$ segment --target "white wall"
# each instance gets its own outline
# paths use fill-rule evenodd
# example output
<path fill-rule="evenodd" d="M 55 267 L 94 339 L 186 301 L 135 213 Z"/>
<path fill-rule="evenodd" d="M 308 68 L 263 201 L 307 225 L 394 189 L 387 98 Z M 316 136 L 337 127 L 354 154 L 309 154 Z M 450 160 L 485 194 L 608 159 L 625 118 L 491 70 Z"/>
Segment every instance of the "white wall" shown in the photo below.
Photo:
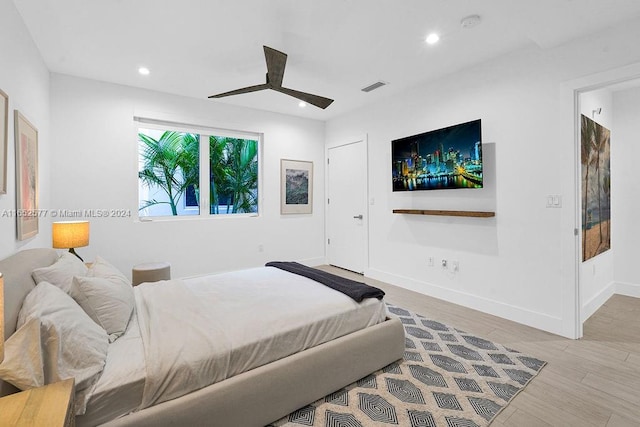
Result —
<path fill-rule="evenodd" d="M 617 250 L 617 245 L 612 238 L 611 249 L 588 260 L 580 263 L 580 280 L 581 320 L 584 321 L 592 315 L 615 291 L 614 282 L 614 257 Z M 616 134 L 613 125 L 615 115 L 613 104 L 613 95 L 610 89 L 604 88 L 581 93 L 579 97 L 580 113 L 592 119 L 612 132 L 612 147 L 617 147 Z M 612 178 L 612 188 L 619 184 L 613 180 L 615 174 Z M 592 112 L 601 108 L 600 114 Z M 613 211 L 611 220 L 615 220 Z"/>
<path fill-rule="evenodd" d="M 313 264 L 324 262 L 324 215 L 322 207 L 324 174 L 324 122 L 224 105 L 211 100 L 182 97 L 57 74 L 53 74 L 51 82 L 52 130 L 56 149 L 52 156 L 53 178 L 53 201 L 51 208 L 64 210 L 89 209 L 130 209 L 134 214 L 138 204 L 137 138 L 133 120 L 134 113 L 191 124 L 263 133 L 261 215 L 257 217 L 195 219 L 141 222 L 128 218 L 91 218 L 91 246 L 77 250 L 89 260 L 100 254 L 125 272 L 130 272 L 132 265 L 142 262 L 164 260 L 172 263 L 172 275 L 176 277 L 259 266 L 270 260 L 297 260 Z M 312 215 L 280 215 L 280 162 L 282 158 L 313 161 L 316 166 L 314 170 L 314 203 Z"/>
<path fill-rule="evenodd" d="M 376 201 L 370 208 L 370 264 L 366 274 L 395 284 L 567 336 L 574 335 L 575 317 L 575 188 L 572 93 L 565 85 L 572 80 L 640 60 L 640 47 L 632 41 L 640 36 L 639 26 L 635 23 L 549 50 L 532 47 L 413 89 L 405 94 L 327 122 L 327 145 L 333 145 L 354 135 L 369 134 L 369 195 Z M 459 190 L 396 194 L 391 191 L 390 140 L 470 120 L 482 118 L 488 188 L 481 190 Z M 488 219 L 393 215 L 393 208 L 496 210 L 497 217 Z M 460 271 L 456 273 L 425 265 L 428 256 L 459 261 Z M 547 195 L 561 195 L 563 208 L 546 208 Z"/>
<path fill-rule="evenodd" d="M 638 221 L 638 213 L 640 209 L 640 187 L 636 178 L 636 173 L 640 156 L 640 86 L 633 89 L 613 92 L 613 100 L 614 116 L 612 134 L 612 210 L 615 214 L 612 223 L 612 245 L 615 250 L 614 256 L 616 289 L 617 293 L 640 297 L 640 270 L 638 266 L 638 246 L 640 242 L 640 221 Z"/>
<path fill-rule="evenodd" d="M 38 170 L 39 176 L 39 203 L 41 208 L 48 205 L 51 198 L 50 171 L 50 162 L 51 142 L 49 128 L 50 117 L 49 106 L 49 73 L 34 43 L 12 1 L 8 0 L 0 0 L 0 87 L 9 97 L 7 169 L 7 194 L 0 195 L 0 259 L 20 249 L 35 247 L 51 247 L 51 237 L 50 222 L 48 218 L 42 218 L 39 223 L 39 235 L 24 241 L 17 241 L 16 236 L 16 218 L 12 216 L 16 208 L 14 121 L 14 110 L 19 110 L 38 130 L 39 148 Z"/>

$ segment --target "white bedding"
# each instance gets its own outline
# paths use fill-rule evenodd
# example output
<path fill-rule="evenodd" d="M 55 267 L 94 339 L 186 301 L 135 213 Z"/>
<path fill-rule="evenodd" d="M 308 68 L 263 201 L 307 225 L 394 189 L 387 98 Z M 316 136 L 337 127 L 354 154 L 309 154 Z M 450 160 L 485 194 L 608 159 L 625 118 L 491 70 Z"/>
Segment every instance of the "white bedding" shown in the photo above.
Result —
<path fill-rule="evenodd" d="M 95 387 L 88 403 L 85 415 L 76 418 L 77 426 L 92 425 L 97 425 L 126 414 L 137 409 L 141 404 L 146 374 L 143 343 L 140 335 L 136 313 L 134 312 L 124 335 L 109 345 L 105 367 L 102 374 Z"/>
<path fill-rule="evenodd" d="M 144 284 L 135 288 L 137 317 L 133 319 L 125 334 L 110 346 L 106 367 L 89 402 L 87 415 L 78 419 L 80 425 L 99 423 L 134 410 L 177 397 L 210 384 L 358 330 L 384 321 L 386 314 L 385 304 L 374 298 L 358 303 L 342 294 L 306 278 L 271 267 L 253 269 L 188 279 Z"/>

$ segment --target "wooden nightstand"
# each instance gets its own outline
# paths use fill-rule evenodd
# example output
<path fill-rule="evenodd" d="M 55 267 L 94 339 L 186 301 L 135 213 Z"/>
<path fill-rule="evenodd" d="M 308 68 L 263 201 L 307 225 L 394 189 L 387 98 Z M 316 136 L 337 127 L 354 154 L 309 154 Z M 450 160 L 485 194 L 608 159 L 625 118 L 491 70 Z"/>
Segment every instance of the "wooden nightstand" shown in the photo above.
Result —
<path fill-rule="evenodd" d="M 21 427 L 26 426 L 75 427 L 74 402 L 74 379 L 68 379 L 59 382 L 13 394 L 0 398 L 0 425 Z"/>

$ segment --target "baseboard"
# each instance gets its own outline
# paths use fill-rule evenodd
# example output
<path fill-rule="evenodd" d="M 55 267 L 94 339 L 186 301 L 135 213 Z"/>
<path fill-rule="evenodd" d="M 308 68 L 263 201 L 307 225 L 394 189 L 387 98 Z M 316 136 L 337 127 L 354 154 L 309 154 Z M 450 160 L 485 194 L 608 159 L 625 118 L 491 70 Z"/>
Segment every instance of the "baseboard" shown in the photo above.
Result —
<path fill-rule="evenodd" d="M 614 293 L 622 295 L 640 298 L 640 284 L 635 284 L 623 282 L 615 282 L 616 292 Z"/>
<path fill-rule="evenodd" d="M 584 322 L 592 315 L 613 295 L 617 293 L 617 284 L 614 282 L 610 282 L 606 287 L 593 297 L 589 301 L 582 305 L 581 312 L 581 322 Z"/>
<path fill-rule="evenodd" d="M 493 315 L 522 324 L 563 336 L 563 322 L 561 318 L 515 306 L 475 295 L 444 288 L 430 283 L 409 278 L 374 269 L 368 269 L 364 272 L 366 276 L 410 290 Z"/>
<path fill-rule="evenodd" d="M 611 296 L 615 294 L 633 297 L 640 298 L 640 284 L 636 284 L 623 282 L 612 282 L 599 293 L 582 306 L 581 315 L 581 321 L 584 322 L 600 308 Z"/>

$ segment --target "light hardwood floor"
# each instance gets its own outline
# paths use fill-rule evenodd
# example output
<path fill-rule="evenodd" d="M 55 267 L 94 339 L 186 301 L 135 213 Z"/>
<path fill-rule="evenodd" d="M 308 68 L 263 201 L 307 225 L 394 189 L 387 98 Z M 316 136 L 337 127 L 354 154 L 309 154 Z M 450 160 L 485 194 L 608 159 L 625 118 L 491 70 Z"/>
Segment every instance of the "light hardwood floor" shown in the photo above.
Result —
<path fill-rule="evenodd" d="M 600 426 L 615 427 L 640 426 L 640 299 L 615 295 L 584 324 L 584 339 L 572 340 L 460 306 L 329 266 L 323 266 L 319 268 L 376 286 L 385 291 L 387 301 L 425 316 L 499 343 L 548 362 L 541 372 L 495 419 L 491 426 L 536 427 L 577 427 Z"/>

